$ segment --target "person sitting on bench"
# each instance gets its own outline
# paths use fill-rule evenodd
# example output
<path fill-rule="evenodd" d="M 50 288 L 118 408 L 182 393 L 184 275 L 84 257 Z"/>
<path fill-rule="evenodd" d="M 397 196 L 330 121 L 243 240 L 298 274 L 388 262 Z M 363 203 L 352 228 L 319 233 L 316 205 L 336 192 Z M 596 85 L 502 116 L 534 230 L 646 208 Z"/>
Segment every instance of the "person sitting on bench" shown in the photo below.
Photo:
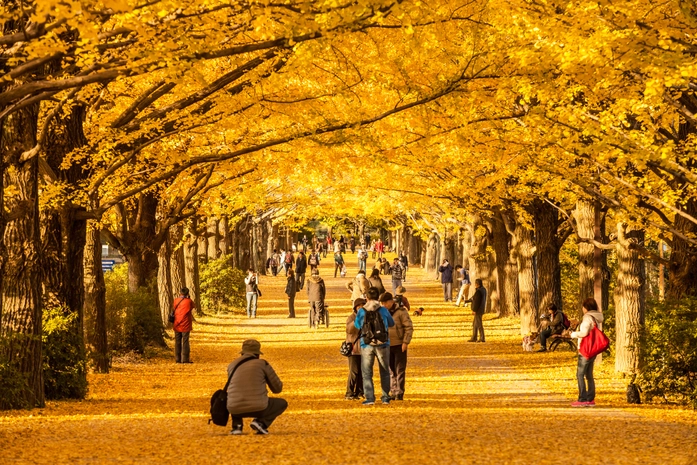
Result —
<path fill-rule="evenodd" d="M 540 332 L 540 340 L 541 348 L 536 352 L 547 352 L 546 341 L 553 335 L 561 334 L 565 328 L 563 322 L 564 320 L 562 312 L 558 310 L 556 305 L 552 303 L 548 306 L 547 312 L 550 322 L 547 328 L 546 328 Z"/>

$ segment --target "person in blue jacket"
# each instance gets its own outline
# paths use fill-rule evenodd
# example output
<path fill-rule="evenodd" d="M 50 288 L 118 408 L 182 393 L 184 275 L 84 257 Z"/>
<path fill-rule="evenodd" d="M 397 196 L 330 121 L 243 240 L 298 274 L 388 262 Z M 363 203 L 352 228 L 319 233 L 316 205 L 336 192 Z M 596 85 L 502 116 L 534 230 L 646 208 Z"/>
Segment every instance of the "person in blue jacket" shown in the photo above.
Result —
<path fill-rule="evenodd" d="M 393 327 L 395 323 L 388 310 L 378 302 L 379 292 L 377 288 L 372 287 L 367 290 L 367 302 L 357 313 L 354 324 L 361 332 L 360 346 L 361 350 L 361 370 L 362 374 L 365 400 L 362 405 L 375 405 L 375 396 L 373 380 L 373 370 L 375 358 L 377 357 L 379 366 L 380 382 L 382 390 L 382 395 L 381 399 L 383 404 L 389 404 L 391 399 L 389 393 L 391 385 L 389 366 L 390 352 L 389 327 Z M 379 312 L 384 327 L 379 328 L 369 322 L 376 321 L 368 312 Z M 378 333 L 383 331 L 388 334 L 383 335 Z"/>

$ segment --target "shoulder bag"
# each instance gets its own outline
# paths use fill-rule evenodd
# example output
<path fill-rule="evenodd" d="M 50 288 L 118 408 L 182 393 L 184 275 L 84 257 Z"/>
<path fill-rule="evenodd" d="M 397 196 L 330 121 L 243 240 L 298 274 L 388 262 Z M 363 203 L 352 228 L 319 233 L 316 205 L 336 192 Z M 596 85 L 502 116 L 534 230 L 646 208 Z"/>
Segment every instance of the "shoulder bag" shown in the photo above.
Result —
<path fill-rule="evenodd" d="M 340 351 L 341 355 L 346 356 L 346 357 L 351 356 L 353 352 L 353 348 L 355 344 L 361 337 L 360 332 L 359 335 L 352 344 L 346 341 L 343 342 L 340 347 Z"/>
<path fill-rule="evenodd" d="M 175 314 L 176 310 L 186 298 L 187 297 L 185 297 L 180 300 L 180 301 L 175 307 L 168 315 L 168 319 L 169 323 L 174 323 L 175 319 Z"/>
<path fill-rule="evenodd" d="M 591 316 L 594 324 L 587 336 L 582 338 L 579 348 L 579 352 L 584 358 L 589 359 L 609 349 L 610 343 L 609 339 L 598 327 L 596 319 Z"/>

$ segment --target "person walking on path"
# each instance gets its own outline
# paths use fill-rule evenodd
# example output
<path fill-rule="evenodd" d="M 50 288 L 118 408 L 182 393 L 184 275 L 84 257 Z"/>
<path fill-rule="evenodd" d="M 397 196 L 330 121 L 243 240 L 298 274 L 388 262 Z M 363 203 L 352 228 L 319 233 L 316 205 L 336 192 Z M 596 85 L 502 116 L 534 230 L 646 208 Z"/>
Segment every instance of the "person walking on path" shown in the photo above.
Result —
<path fill-rule="evenodd" d="M 388 309 L 395 323 L 394 327 L 389 327 L 390 353 L 391 395 L 392 400 L 402 400 L 405 392 L 405 381 L 407 361 L 407 348 L 411 341 L 413 334 L 413 324 L 407 308 L 396 301 L 390 293 L 384 293 L 379 299 L 382 306 Z"/>
<path fill-rule="evenodd" d="M 397 288 L 401 286 L 404 276 L 404 269 L 399 259 L 395 258 L 391 267 L 392 283 L 392 293 L 395 294 Z"/>
<path fill-rule="evenodd" d="M 385 250 L 385 246 L 382 240 L 383 239 L 378 239 L 377 243 L 376 244 L 375 249 L 377 253 L 377 257 L 381 259 L 383 255 Z"/>
<path fill-rule="evenodd" d="M 319 251 L 312 251 L 308 258 L 308 264 L 310 267 L 312 272 L 313 271 L 319 266 L 320 262 L 320 256 Z"/>
<path fill-rule="evenodd" d="M 324 281 L 319 275 L 319 269 L 313 269 L 311 276 L 307 281 L 308 302 L 310 306 L 310 327 L 315 328 L 318 326 L 320 317 L 324 310 L 324 305 L 326 293 L 326 287 Z"/>
<path fill-rule="evenodd" d="M 173 303 L 173 312 L 174 316 L 173 329 L 175 333 L 175 363 L 192 363 L 190 360 L 190 334 L 195 319 L 192 312 L 195 308 L 195 304 L 189 295 L 189 289 L 185 287 L 181 289 L 180 295 Z"/>
<path fill-rule="evenodd" d="M 579 353 L 577 367 L 577 378 L 579 394 L 578 400 L 570 404 L 574 407 L 591 407 L 595 406 L 595 384 L 593 372 L 594 365 L 597 355 L 587 359 Z M 593 298 L 586 298 L 582 305 L 584 315 L 578 330 L 570 333 L 570 338 L 577 338 L 579 343 L 577 345 L 580 349 L 583 338 L 588 336 L 592 328 L 596 325 L 601 331 L 604 317 L 598 306 L 597 301 Z"/>
<path fill-rule="evenodd" d="M 486 308 L 487 291 L 483 286 L 482 279 L 475 279 L 475 291 L 471 299 L 466 300 L 467 303 L 471 302 L 472 306 L 471 307 L 474 317 L 473 324 L 473 336 L 468 342 L 485 342 L 485 338 L 482 318 Z M 480 337 L 478 341 L 478 332 Z"/>
<path fill-rule="evenodd" d="M 288 276 L 288 272 L 292 269 L 294 261 L 294 257 L 291 251 L 288 251 L 285 257 L 285 260 L 283 265 L 284 267 L 286 277 Z"/>
<path fill-rule="evenodd" d="M 292 268 L 288 273 L 287 283 L 286 285 L 285 292 L 288 297 L 288 303 L 289 313 L 288 318 L 295 318 L 294 302 L 297 290 L 298 285 L 294 275 Z"/>
<path fill-rule="evenodd" d="M 406 282 L 406 278 L 409 266 L 409 263 L 407 255 L 402 251 L 399 256 L 400 263 L 401 263 L 404 269 L 403 276 L 403 282 Z"/>
<path fill-rule="evenodd" d="M 253 268 L 249 268 L 247 277 L 244 280 L 246 288 L 246 299 L 247 303 L 246 310 L 248 318 L 256 318 L 258 298 L 259 296 L 259 290 L 258 286 L 259 282 L 258 277 Z"/>
<path fill-rule="evenodd" d="M 348 358 L 349 371 L 347 383 L 347 387 L 345 397 L 346 400 L 357 400 L 363 397 L 363 383 L 361 371 L 361 358 L 360 343 L 359 339 L 360 335 L 360 331 L 356 328 L 354 324 L 358 310 L 368 301 L 359 297 L 353 304 L 353 310 L 347 319 L 346 326 L 346 342 L 353 345 L 353 349 L 352 353 Z"/>
<path fill-rule="evenodd" d="M 363 380 L 363 387 L 365 398 L 363 405 L 375 405 L 375 396 L 373 380 L 373 370 L 375 359 L 378 358 L 380 380 L 382 395 L 381 399 L 383 404 L 390 404 L 390 379 L 389 362 L 390 342 L 388 329 L 396 324 L 388 310 L 377 301 L 379 296 L 377 288 L 370 288 L 367 293 L 367 303 L 357 313 L 354 326 L 361 331 L 360 345 L 361 349 L 361 368 Z"/>
<path fill-rule="evenodd" d="M 274 277 L 277 276 L 278 272 L 278 268 L 280 264 L 280 256 L 277 251 L 277 250 L 274 249 L 274 251 L 272 255 L 270 264 L 272 274 Z"/>
<path fill-rule="evenodd" d="M 344 265 L 344 259 L 342 255 L 341 251 L 340 251 L 334 254 L 335 267 L 334 276 L 336 279 L 338 271 L 340 273 Z"/>
<path fill-rule="evenodd" d="M 368 255 L 364 248 L 359 248 L 357 258 L 359 271 L 367 272 L 367 261 Z"/>
<path fill-rule="evenodd" d="M 239 367 L 230 381 L 228 388 L 227 408 L 232 417 L 232 435 L 243 435 L 243 418 L 253 418 L 250 427 L 261 435 L 266 435 L 270 426 L 288 407 L 287 401 L 281 398 L 268 398 L 267 387 L 275 394 L 281 393 L 283 388 L 282 382 L 270 364 L 258 357 L 263 354 L 260 349 L 262 345 L 256 340 L 250 339 L 243 342 L 241 356 L 227 366 L 228 377 L 239 364 Z"/>
<path fill-rule="evenodd" d="M 444 298 L 445 302 L 452 302 L 452 293 L 453 271 L 452 267 L 446 258 L 442 263 L 443 264 L 439 267 L 439 271 L 441 274 L 441 281 L 444 293 Z"/>
<path fill-rule="evenodd" d="M 470 282 L 469 272 L 462 265 L 457 265 L 456 268 L 457 276 L 457 280 L 459 283 L 459 287 L 458 296 L 455 305 L 457 307 L 459 307 L 461 301 L 465 302 L 464 301 L 469 298 Z"/>
<path fill-rule="evenodd" d="M 367 292 L 370 287 L 370 282 L 366 278 L 364 272 L 359 272 L 355 278 L 350 282 L 346 284 L 346 288 L 351 292 L 351 299 L 352 305 L 357 299 L 366 297 Z"/>
<path fill-rule="evenodd" d="M 308 240 L 306 235 L 303 235 L 302 242 L 302 250 L 304 253 L 307 252 Z"/>
<path fill-rule="evenodd" d="M 371 288 L 372 287 L 374 287 L 378 289 L 380 295 L 386 292 L 382 281 L 380 277 L 380 274 L 378 269 L 374 268 L 371 273 L 369 280 Z"/>
<path fill-rule="evenodd" d="M 549 326 L 540 332 L 540 341 L 541 347 L 537 352 L 547 352 L 546 342 L 552 335 L 561 334 L 565 330 L 564 323 L 564 316 L 562 312 L 557 309 L 556 305 L 552 303 L 548 307 L 547 311 L 550 323 Z"/>
<path fill-rule="evenodd" d="M 302 290 L 304 286 L 305 280 L 305 276 L 307 268 L 307 260 L 303 252 L 299 252 L 296 262 L 295 274 L 297 283 L 297 290 Z"/>

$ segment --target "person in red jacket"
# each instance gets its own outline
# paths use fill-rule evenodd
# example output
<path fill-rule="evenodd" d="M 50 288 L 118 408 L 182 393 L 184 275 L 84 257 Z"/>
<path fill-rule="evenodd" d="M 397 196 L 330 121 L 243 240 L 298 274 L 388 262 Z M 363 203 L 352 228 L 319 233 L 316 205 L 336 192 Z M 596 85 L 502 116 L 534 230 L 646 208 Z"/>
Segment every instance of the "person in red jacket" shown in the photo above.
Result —
<path fill-rule="evenodd" d="M 190 361 L 190 353 L 189 336 L 192 329 L 192 324 L 194 320 L 193 311 L 196 305 L 189 296 L 189 289 L 185 287 L 181 289 L 181 294 L 173 303 L 174 322 L 173 327 L 175 334 L 175 359 L 176 363 L 194 363 Z"/>

